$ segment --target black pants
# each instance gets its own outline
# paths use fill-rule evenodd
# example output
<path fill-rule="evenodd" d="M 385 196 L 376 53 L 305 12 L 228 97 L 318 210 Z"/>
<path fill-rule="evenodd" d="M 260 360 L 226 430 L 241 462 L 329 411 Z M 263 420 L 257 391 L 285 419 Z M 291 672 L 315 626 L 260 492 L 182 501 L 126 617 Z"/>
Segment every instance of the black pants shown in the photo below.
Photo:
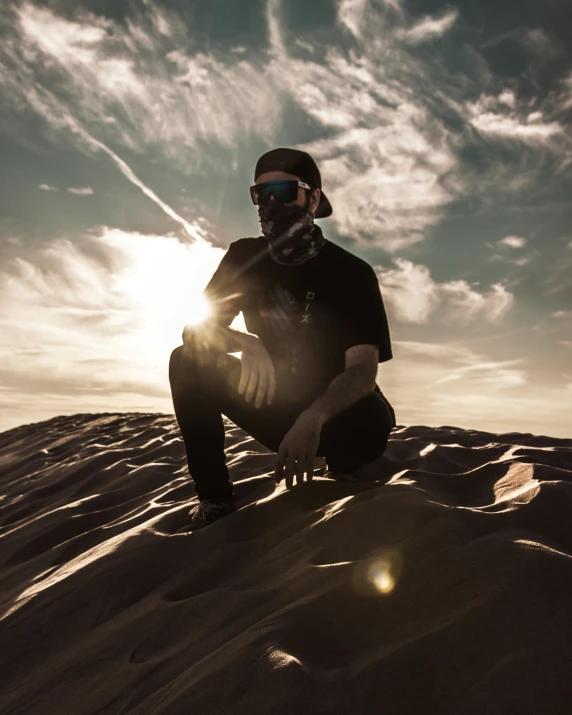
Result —
<path fill-rule="evenodd" d="M 223 414 L 252 437 L 274 452 L 278 452 L 282 440 L 300 414 L 311 402 L 298 402 L 277 373 L 275 399 L 269 407 L 265 401 L 260 408 L 254 407 L 254 397 L 248 404 L 237 390 L 241 374 L 241 360 L 228 354 L 192 350 L 190 344 L 176 348 L 171 354 L 169 366 L 169 377 L 175 414 L 181 431 L 186 451 L 189 472 L 194 481 L 198 500 L 232 501 L 234 496 L 227 466 L 224 448 L 225 436 Z M 350 472 L 374 460 L 385 451 L 389 435 L 395 424 L 395 412 L 381 393 L 373 392 L 324 423 L 316 456 L 324 456 L 330 469 L 335 472 Z"/>

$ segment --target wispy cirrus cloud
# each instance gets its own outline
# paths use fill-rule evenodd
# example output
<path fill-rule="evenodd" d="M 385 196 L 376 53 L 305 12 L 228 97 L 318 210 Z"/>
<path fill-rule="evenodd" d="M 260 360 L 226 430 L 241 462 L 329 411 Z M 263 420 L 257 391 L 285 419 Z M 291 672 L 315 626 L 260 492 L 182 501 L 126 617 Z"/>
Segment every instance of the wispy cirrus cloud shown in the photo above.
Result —
<path fill-rule="evenodd" d="M 84 196 L 93 195 L 94 191 L 92 187 L 68 187 L 67 191 L 72 194 Z"/>
<path fill-rule="evenodd" d="M 398 37 L 414 45 L 429 41 L 442 36 L 448 32 L 453 26 L 459 17 L 459 12 L 457 8 L 454 8 L 437 17 L 425 16 L 408 29 L 399 31 Z"/>
<path fill-rule="evenodd" d="M 492 112 L 481 112 L 476 104 L 469 108 L 474 115 L 470 122 L 479 131 L 486 134 L 515 139 L 526 142 L 542 142 L 563 134 L 563 128 L 557 121 L 545 122 L 541 112 L 533 112 L 522 117 L 499 114 Z"/>
<path fill-rule="evenodd" d="M 534 373 L 533 361 L 527 353 L 512 359 L 491 356 L 495 351 L 488 336 L 484 336 L 482 346 L 478 347 L 479 339 L 440 341 L 397 340 L 394 345 L 394 352 L 398 359 L 384 364 L 381 383 L 382 388 L 391 398 L 393 384 L 397 393 L 402 396 L 397 410 L 398 424 L 406 413 L 413 423 L 438 426 L 447 425 L 480 429 L 491 432 L 530 431 L 530 415 L 534 414 L 542 428 L 533 429 L 535 434 L 566 434 L 557 428 L 568 411 L 570 377 L 565 373 L 555 375 L 550 385 L 540 381 Z M 514 340 L 520 336 L 510 329 L 505 337 Z"/>
<path fill-rule="evenodd" d="M 525 247 L 527 243 L 527 239 L 519 236 L 506 236 L 493 244 L 488 242 L 485 244 L 496 252 L 486 259 L 491 262 L 499 261 L 505 263 L 509 263 L 514 265 L 523 266 L 529 263 L 534 258 L 538 256 L 539 250 L 533 250 L 527 256 L 522 255 L 514 257 L 512 255 L 514 251 Z"/>
<path fill-rule="evenodd" d="M 289 74 L 292 93 L 306 113 L 328 129 L 328 137 L 299 145 L 315 157 L 320 166 L 324 184 L 335 208 L 331 221 L 338 232 L 361 241 L 377 242 L 392 253 L 422 240 L 426 228 L 438 221 L 444 207 L 454 198 L 454 194 L 438 179 L 456 166 L 455 154 L 448 140 L 448 131 L 428 110 L 422 99 L 418 102 L 412 97 L 410 82 L 421 87 L 420 77 L 426 73 L 420 64 L 395 42 L 389 55 L 379 38 L 391 43 L 389 24 L 391 17 L 402 15 L 392 5 L 387 7 L 387 13 L 372 10 L 370 3 L 343 2 L 338 5 L 338 22 L 355 36 L 357 46 L 348 54 L 333 48 L 327 49 L 325 65 L 314 65 L 279 53 L 289 44 L 281 39 L 274 44 L 282 66 L 286 63 L 293 69 Z M 301 87 L 297 79 L 304 75 L 308 80 Z M 268 4 L 269 10 L 278 2 Z"/>
<path fill-rule="evenodd" d="M 435 385 L 458 381 L 470 376 L 474 383 L 489 389 L 501 389 L 522 386 L 527 382 L 525 369 L 521 368 L 524 362 L 524 358 L 504 361 L 487 361 L 476 356 L 471 364 L 460 366 L 452 370 L 445 376 L 435 381 Z"/>
<path fill-rule="evenodd" d="M 460 195 L 470 195 L 479 200 L 483 212 L 502 202 L 511 201 L 527 201 L 529 194 L 540 186 L 545 190 L 551 185 L 556 187 L 564 178 L 569 177 L 572 164 L 572 132 L 565 117 L 564 98 L 562 94 L 556 94 L 544 103 L 519 96 L 515 89 L 504 86 L 493 92 L 481 92 L 479 98 L 460 101 L 452 98 L 448 101 L 466 124 L 465 136 L 472 138 L 465 145 L 480 154 L 478 164 L 464 163 L 462 171 L 454 172 L 447 177 L 446 183 Z"/>
<path fill-rule="evenodd" d="M 521 26 L 495 36 L 483 42 L 483 47 L 498 46 L 508 41 L 521 46 L 537 61 L 552 60 L 560 57 L 565 53 L 565 49 L 557 39 L 542 28 Z"/>
<path fill-rule="evenodd" d="M 505 88 L 498 94 L 492 94 L 482 93 L 476 101 L 467 101 L 461 110 L 470 125 L 476 129 L 483 135 L 488 135 L 507 140 L 513 140 L 541 147 L 546 147 L 556 151 L 558 146 L 564 148 L 570 145 L 570 137 L 565 125 L 555 119 L 547 119 L 541 108 L 530 111 L 530 101 L 519 101 L 514 91 Z"/>
<path fill-rule="evenodd" d="M 55 94 L 47 89 L 30 85 L 26 91 L 26 99 L 30 107 L 34 109 L 41 117 L 45 119 L 52 131 L 64 134 L 76 142 L 77 148 L 89 154 L 102 153 L 108 156 L 128 180 L 137 187 L 167 215 L 182 226 L 188 237 L 199 243 L 208 242 L 206 229 L 199 220 L 192 222 L 188 221 L 163 200 L 146 184 L 140 179 L 126 162 L 104 143 L 96 138 L 81 125 L 62 101 L 57 98 Z"/>
<path fill-rule="evenodd" d="M 464 382 L 467 386 L 484 385 L 490 388 L 501 389 L 519 386 L 527 383 L 527 373 L 524 358 L 503 361 L 493 360 L 463 344 L 447 342 L 442 343 L 410 341 L 399 341 L 399 352 L 405 360 L 412 358 L 421 358 L 432 363 L 428 372 L 431 376 L 430 381 L 431 385 Z"/>
<path fill-rule="evenodd" d="M 455 162 L 454 153 L 448 148 L 443 127 L 421 104 L 413 102 L 404 76 L 401 80 L 395 70 L 405 67 L 408 78 L 421 69 L 403 54 L 395 63 L 379 65 L 379 44 L 370 53 L 371 9 L 367 3 L 359 7 L 367 21 L 359 50 L 350 58 L 335 49 L 326 50 L 326 63 L 291 55 L 277 0 L 268 0 L 267 13 L 271 59 L 258 68 L 259 58 L 232 54 L 225 58 L 168 44 L 171 26 L 177 22 L 176 14 L 162 10 L 160 16 L 143 14 L 133 17 L 125 28 L 111 20 L 78 10 L 73 20 L 56 15 L 51 9 L 23 2 L 14 13 L 19 38 L 8 41 L 3 50 L 17 74 L 4 73 L 3 89 L 24 100 L 48 122 L 52 131 L 63 132 L 85 150 L 96 151 L 117 141 L 131 151 L 155 148 L 188 173 L 203 159 L 197 145 L 205 139 L 233 149 L 249 133 L 272 141 L 286 103 L 295 101 L 305 113 L 337 133 L 333 140 L 309 145 L 323 165 L 323 173 L 337 206 L 332 220 L 339 231 L 360 240 L 380 240 L 392 251 L 422 239 L 425 227 L 438 220 L 439 210 L 452 196 L 438 180 L 440 174 L 450 170 Z M 42 83 L 44 71 L 58 74 L 67 94 L 73 98 L 73 109 Z M 387 4 L 388 11 L 396 11 L 396 4 Z"/>
<path fill-rule="evenodd" d="M 440 15 L 412 21 L 401 2 L 373 3 L 369 0 L 341 0 L 337 5 L 337 30 L 351 36 L 353 45 L 346 51 L 332 43 L 318 44 L 300 33 L 293 39 L 284 21 L 279 0 L 266 1 L 268 47 L 226 52 L 201 50 L 182 40 L 186 27 L 175 10 L 160 7 L 150 0 L 123 23 L 78 8 L 71 19 L 26 0 L 12 12 L 13 32 L 1 50 L 6 60 L 0 75 L 0 84 L 16 104 L 26 103 L 47 120 L 51 131 L 68 137 L 86 151 L 97 151 L 103 146 L 125 147 L 130 153 L 155 152 L 189 175 L 209 159 L 209 145 L 223 147 L 236 155 L 237 147 L 255 138 L 272 144 L 279 131 L 285 107 L 293 105 L 322 129 L 322 138 L 299 144 L 318 159 L 326 188 L 335 206 L 330 222 L 340 234 L 360 242 L 377 243 L 393 254 L 422 240 L 453 202 L 466 196 L 492 197 L 491 184 L 508 194 L 522 191 L 537 179 L 539 170 L 552 160 L 559 172 L 570 159 L 571 140 L 558 118 L 548 116 L 542 107 L 528 108 L 513 88 L 501 87 L 486 71 L 477 70 L 479 83 L 485 88 L 478 100 L 466 100 L 466 79 L 446 71 L 437 56 L 417 57 L 411 48 L 446 33 L 454 33 L 461 13 L 452 7 Z M 490 162 L 469 168 L 460 161 L 459 152 L 472 143 L 498 141 L 524 143 L 531 154 L 526 171 L 515 171 L 514 163 L 497 160 L 492 150 Z M 60 98 L 48 85 L 48 76 L 65 90 Z M 468 131 L 453 131 L 452 123 L 463 123 Z M 78 126 L 94 138 L 88 143 Z M 532 152 L 545 156 L 539 164 Z M 227 173 L 219 164 L 214 171 Z M 67 121 L 59 119 L 63 108 Z"/>
<path fill-rule="evenodd" d="M 567 110 L 572 107 L 572 70 L 567 75 L 567 76 L 562 79 L 560 83 L 562 89 L 560 97 L 562 104 L 562 109 Z"/>
<path fill-rule="evenodd" d="M 57 73 L 71 95 L 78 118 L 98 127 L 104 137 L 118 139 L 127 147 L 139 151 L 146 147 L 153 147 L 178 164 L 182 171 L 192 171 L 200 158 L 195 155 L 200 139 L 213 139 L 223 146 L 234 147 L 244 132 L 251 131 L 262 137 L 276 127 L 282 106 L 278 92 L 250 62 L 218 59 L 212 54 L 198 52 L 190 55 L 180 48 L 181 22 L 176 13 L 161 9 L 152 2 L 146 4 L 145 10 L 134 14 L 124 26 L 103 16 L 77 9 L 73 20 L 58 15 L 49 8 L 23 2 L 14 12 L 16 35 L 5 44 L 4 52 L 26 81 L 20 89 L 26 94 L 26 83 L 43 79 L 44 72 Z M 171 28 L 178 30 L 171 39 Z"/>

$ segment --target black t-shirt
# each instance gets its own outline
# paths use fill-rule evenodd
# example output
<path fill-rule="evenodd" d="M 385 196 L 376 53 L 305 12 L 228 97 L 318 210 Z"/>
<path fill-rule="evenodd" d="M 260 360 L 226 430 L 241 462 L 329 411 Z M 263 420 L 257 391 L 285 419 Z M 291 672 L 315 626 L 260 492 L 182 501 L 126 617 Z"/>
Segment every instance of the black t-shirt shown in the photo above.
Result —
<path fill-rule="evenodd" d="M 273 261 L 268 251 L 267 239 L 263 236 L 256 238 L 243 238 L 232 242 L 203 294 L 211 303 L 211 318 L 227 327 L 242 310 L 247 331 L 259 336 L 273 359 L 277 380 L 307 401 L 319 396 L 332 380 L 345 369 L 345 352 L 349 347 L 360 344 L 371 344 L 379 346 L 379 363 L 393 358 L 387 318 L 377 277 L 372 267 L 367 262 L 328 240 L 316 256 L 300 266 L 283 266 Z M 383 394 L 376 384 L 376 392 Z"/>

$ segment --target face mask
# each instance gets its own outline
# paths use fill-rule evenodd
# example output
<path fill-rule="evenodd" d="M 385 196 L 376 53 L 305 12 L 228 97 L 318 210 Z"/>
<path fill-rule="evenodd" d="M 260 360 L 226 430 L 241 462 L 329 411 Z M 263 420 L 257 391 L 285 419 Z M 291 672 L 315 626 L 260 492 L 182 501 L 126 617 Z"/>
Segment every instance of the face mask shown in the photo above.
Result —
<path fill-rule="evenodd" d="M 309 196 L 305 206 L 285 204 L 272 199 L 266 206 L 258 206 L 258 212 L 262 232 L 268 241 L 270 256 L 278 263 L 285 265 L 298 265 L 305 262 L 317 254 L 325 242 L 321 229 L 314 222 L 314 215 L 308 210 L 309 202 Z"/>

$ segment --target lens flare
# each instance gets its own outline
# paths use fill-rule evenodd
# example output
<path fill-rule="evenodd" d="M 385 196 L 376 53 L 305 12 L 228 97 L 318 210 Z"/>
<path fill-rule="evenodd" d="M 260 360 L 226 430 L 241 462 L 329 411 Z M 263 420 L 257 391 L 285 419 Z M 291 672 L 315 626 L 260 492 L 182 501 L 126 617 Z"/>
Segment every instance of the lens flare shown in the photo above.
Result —
<path fill-rule="evenodd" d="M 352 579 L 354 589 L 362 595 L 375 596 L 392 594 L 397 585 L 403 568 L 403 560 L 399 551 L 395 549 L 381 550 L 374 552 L 357 564 Z"/>
<path fill-rule="evenodd" d="M 386 594 L 391 592 L 395 586 L 395 579 L 391 571 L 391 564 L 385 560 L 380 560 L 372 565 L 370 572 L 370 580 L 380 593 Z"/>

